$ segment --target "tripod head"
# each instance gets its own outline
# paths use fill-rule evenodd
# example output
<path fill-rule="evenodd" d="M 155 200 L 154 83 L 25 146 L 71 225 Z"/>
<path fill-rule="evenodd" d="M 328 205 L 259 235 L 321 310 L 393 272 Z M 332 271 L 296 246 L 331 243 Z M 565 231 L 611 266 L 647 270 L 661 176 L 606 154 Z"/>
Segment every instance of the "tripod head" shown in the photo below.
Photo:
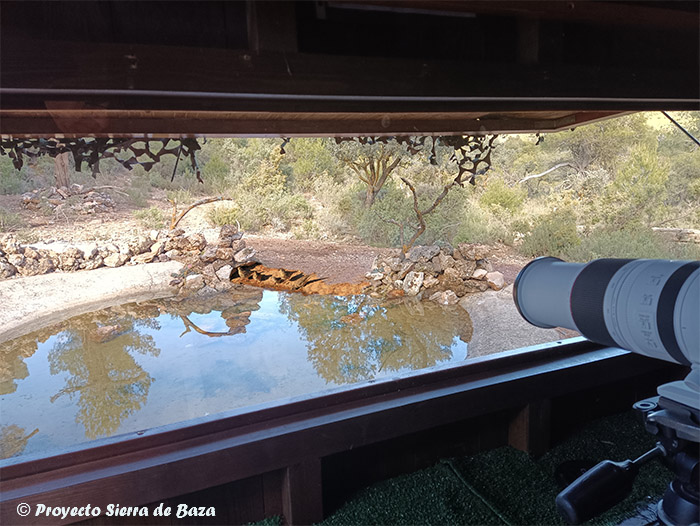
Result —
<path fill-rule="evenodd" d="M 700 482 L 698 451 L 700 444 L 700 410 L 663 397 L 654 397 L 636 403 L 633 408 L 640 413 L 647 431 L 657 438 L 657 445 L 638 459 L 619 462 L 603 461 L 584 473 L 557 496 L 556 506 L 563 518 L 570 524 L 579 524 L 605 511 L 625 498 L 630 492 L 640 467 L 655 458 L 661 458 L 673 472 L 675 476 L 657 507 L 657 514 L 660 521 L 669 526 L 684 525 L 697 525 L 700 517 L 700 492 L 698 486 Z"/>

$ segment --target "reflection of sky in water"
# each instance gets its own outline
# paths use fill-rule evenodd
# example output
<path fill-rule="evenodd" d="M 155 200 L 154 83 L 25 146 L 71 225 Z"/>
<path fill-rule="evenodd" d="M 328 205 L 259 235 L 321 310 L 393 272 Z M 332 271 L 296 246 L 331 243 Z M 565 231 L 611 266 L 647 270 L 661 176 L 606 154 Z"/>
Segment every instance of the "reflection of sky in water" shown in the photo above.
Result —
<path fill-rule="evenodd" d="M 69 330 L 50 336 L 30 357 L 22 358 L 30 375 L 15 379 L 16 391 L 0 396 L 0 431 L 19 425 L 27 436 L 37 427 L 40 431 L 28 440 L 24 454 L 50 450 L 87 441 L 85 415 L 97 415 L 115 430 L 101 431 L 97 422 L 98 436 L 131 432 L 252 405 L 320 391 L 337 385 L 465 358 L 467 345 L 458 336 L 453 319 L 434 304 L 422 316 L 393 305 L 388 310 L 373 304 L 362 304 L 362 300 L 294 295 L 267 291 L 241 310 L 245 332 L 213 338 L 185 328 L 181 314 L 200 329 L 218 334 L 230 330 L 219 309 L 207 314 L 180 311 L 161 314 L 155 318 L 161 329 L 141 324 L 121 311 L 116 317 L 131 323 L 125 333 L 105 343 L 89 343 L 91 330 L 97 327 L 91 314 L 68 321 Z M 63 349 L 75 334 L 80 334 L 86 344 L 69 353 Z M 150 350 L 138 350 L 141 341 L 152 341 Z M 49 360 L 63 364 L 64 370 L 50 368 Z M 38 338 L 23 337 L 34 344 Z M 420 347 L 438 348 L 437 353 Z M 134 334 L 141 339 L 133 342 Z M 105 388 L 97 380 L 106 382 Z"/>

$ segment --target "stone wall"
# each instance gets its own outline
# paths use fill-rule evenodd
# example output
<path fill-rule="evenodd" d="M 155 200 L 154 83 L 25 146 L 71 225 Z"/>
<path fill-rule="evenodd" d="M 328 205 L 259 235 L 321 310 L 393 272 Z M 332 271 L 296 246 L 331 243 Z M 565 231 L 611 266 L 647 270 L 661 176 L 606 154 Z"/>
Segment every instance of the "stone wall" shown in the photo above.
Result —
<path fill-rule="evenodd" d="M 385 256 L 380 256 L 375 259 L 372 270 L 366 276 L 374 293 L 391 296 L 396 295 L 414 296 L 418 299 L 428 299 L 443 304 L 453 304 L 458 302 L 461 297 L 474 292 L 483 292 L 489 289 L 499 290 L 505 286 L 503 275 L 499 272 L 495 272 L 487 257 L 488 246 L 473 244 L 460 244 L 456 247 L 422 246 L 413 247 L 405 256 L 401 251 Z"/>
<path fill-rule="evenodd" d="M 228 225 L 221 228 L 218 239 L 215 243 L 208 244 L 202 233 L 187 234 L 181 229 L 165 232 L 152 231 L 149 236 L 139 236 L 131 240 L 113 243 L 82 249 L 74 246 L 32 245 L 23 245 L 11 234 L 0 239 L 0 280 L 18 276 L 31 276 L 56 272 L 67 272 L 83 270 L 92 270 L 103 267 L 117 267 L 155 262 L 180 261 L 188 265 L 189 274 L 201 274 L 204 282 L 218 285 L 222 279 L 227 282 L 234 267 L 252 262 L 256 252 L 251 248 L 247 248 L 237 227 Z M 180 284 L 184 285 L 188 281 L 184 275 Z"/>

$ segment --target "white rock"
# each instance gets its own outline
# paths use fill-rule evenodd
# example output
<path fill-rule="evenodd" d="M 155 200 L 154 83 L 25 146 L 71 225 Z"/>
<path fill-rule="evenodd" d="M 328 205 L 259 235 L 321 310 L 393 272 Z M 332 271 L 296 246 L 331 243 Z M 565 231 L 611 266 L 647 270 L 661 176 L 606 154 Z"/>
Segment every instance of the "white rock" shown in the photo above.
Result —
<path fill-rule="evenodd" d="M 505 280 L 502 274 L 497 271 L 487 273 L 485 277 L 488 284 L 492 289 L 497 290 L 501 290 L 505 285 Z"/>
<path fill-rule="evenodd" d="M 233 268 L 231 265 L 225 265 L 220 268 L 220 269 L 216 271 L 216 275 L 219 280 L 224 281 L 229 281 L 230 279 Z"/>
<path fill-rule="evenodd" d="M 406 276 L 403 282 L 403 289 L 407 296 L 416 296 L 419 292 L 424 280 L 424 273 L 411 271 Z"/>
<path fill-rule="evenodd" d="M 204 276 L 199 274 L 190 275 L 186 276 L 183 288 L 189 291 L 193 291 L 201 289 L 205 285 Z"/>
<path fill-rule="evenodd" d="M 484 269 L 478 268 L 474 271 L 474 272 L 472 276 L 473 279 L 481 280 L 485 279 L 488 273 L 488 271 Z"/>
<path fill-rule="evenodd" d="M 447 290 L 445 291 L 440 291 L 436 292 L 430 296 L 430 300 L 442 305 L 454 305 L 460 300 L 453 290 Z"/>
<path fill-rule="evenodd" d="M 376 280 L 380 281 L 384 278 L 384 274 L 381 272 L 370 272 L 365 275 L 365 277 L 369 280 Z"/>
<path fill-rule="evenodd" d="M 108 256 L 104 258 L 104 265 L 112 268 L 119 267 L 125 264 L 130 258 L 130 256 L 126 254 L 117 253 L 113 253 Z"/>

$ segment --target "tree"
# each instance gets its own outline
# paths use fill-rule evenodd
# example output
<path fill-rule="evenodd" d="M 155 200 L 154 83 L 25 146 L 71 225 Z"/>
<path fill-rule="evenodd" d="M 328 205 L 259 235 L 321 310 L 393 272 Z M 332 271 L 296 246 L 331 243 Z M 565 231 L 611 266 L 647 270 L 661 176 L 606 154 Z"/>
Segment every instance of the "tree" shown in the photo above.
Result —
<path fill-rule="evenodd" d="M 70 152 L 64 152 L 55 156 L 54 161 L 54 172 L 55 184 L 57 188 L 66 187 L 67 189 L 70 185 L 70 167 L 69 160 Z"/>
<path fill-rule="evenodd" d="M 406 148 L 394 139 L 389 139 L 385 141 L 381 141 L 371 138 L 357 138 L 350 140 L 341 140 L 337 145 L 335 152 L 336 156 L 357 175 L 360 180 L 366 185 L 365 206 L 368 208 L 372 206 L 377 195 L 393 171 L 400 166 L 406 155 Z"/>

